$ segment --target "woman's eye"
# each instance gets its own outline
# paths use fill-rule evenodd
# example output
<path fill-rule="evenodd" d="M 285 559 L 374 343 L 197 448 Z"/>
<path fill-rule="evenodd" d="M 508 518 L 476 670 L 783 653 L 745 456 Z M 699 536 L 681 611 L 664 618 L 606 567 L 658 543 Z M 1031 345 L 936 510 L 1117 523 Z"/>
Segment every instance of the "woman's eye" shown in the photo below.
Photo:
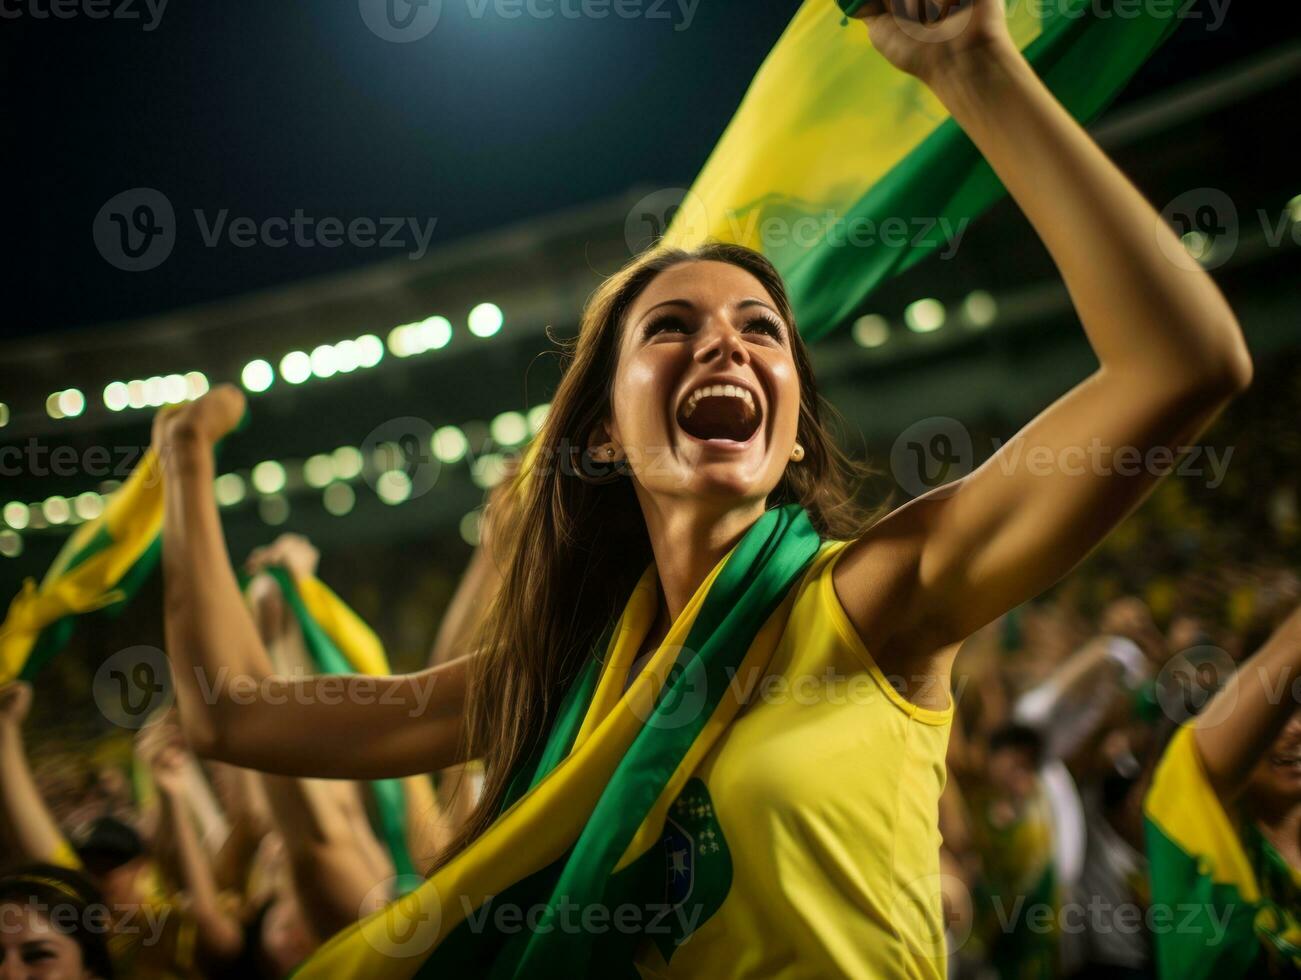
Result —
<path fill-rule="evenodd" d="M 783 337 L 783 328 L 773 320 L 767 317 L 759 316 L 749 321 L 746 325 L 746 329 L 756 329 L 769 335 L 774 339 L 780 341 Z"/>
<path fill-rule="evenodd" d="M 667 316 L 656 320 L 647 325 L 644 331 L 644 337 L 650 337 L 662 331 L 685 332 L 686 326 L 680 318 L 675 316 Z"/>

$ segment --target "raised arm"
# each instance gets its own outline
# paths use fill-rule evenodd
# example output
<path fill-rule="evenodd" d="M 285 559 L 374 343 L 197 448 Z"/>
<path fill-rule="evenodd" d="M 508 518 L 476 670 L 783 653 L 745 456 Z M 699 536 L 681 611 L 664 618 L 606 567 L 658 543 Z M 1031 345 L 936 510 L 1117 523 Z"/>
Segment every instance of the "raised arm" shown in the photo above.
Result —
<path fill-rule="evenodd" d="M 907 556 L 913 578 L 900 616 L 898 643 L 924 654 L 956 641 L 1062 578 L 1146 497 L 1187 446 L 1252 378 L 1251 359 L 1233 312 L 1210 277 L 1193 262 L 1175 260 L 1186 252 L 1175 233 L 1039 80 L 1008 34 L 1002 0 L 975 0 L 937 24 L 908 23 L 874 5 L 865 16 L 874 43 L 893 63 L 925 81 L 982 152 L 1044 242 L 1064 280 L 1099 364 L 1092 374 L 1046 409 L 973 473 L 901 507 L 895 528 L 916 543 Z M 841 560 L 836 586 L 850 612 L 869 607 L 872 584 L 861 548 Z"/>
<path fill-rule="evenodd" d="M 0 788 L 0 827 L 16 859 L 25 863 L 47 863 L 66 864 L 70 848 L 40 793 L 25 753 L 22 726 L 31 704 L 31 687 L 25 682 L 15 681 L 0 687 Z"/>
<path fill-rule="evenodd" d="M 196 402 L 159 414 L 153 439 L 164 469 L 163 569 L 166 638 L 185 735 L 198 753 L 238 765 L 284 775 L 373 779 L 408 775 L 459 762 L 467 657 L 414 674 L 377 677 L 353 675 L 286 677 L 275 673 L 241 596 L 225 544 L 213 491 L 213 445 L 234 428 L 243 411 L 243 396 L 231 385 L 220 385 Z"/>
<path fill-rule="evenodd" d="M 1295 685 L 1301 674 L 1301 607 L 1297 607 L 1275 631 L 1262 648 L 1246 661 L 1194 722 L 1196 744 L 1209 780 L 1222 800 L 1231 801 L 1244 787 L 1252 770 L 1299 707 Z"/>
<path fill-rule="evenodd" d="M 188 755 L 179 731 L 171 719 L 163 719 L 144 730 L 138 740 L 141 756 L 146 763 L 158 793 L 165 824 L 173 836 L 180 884 L 189 902 L 189 909 L 197 924 L 198 943 L 206 961 L 228 962 L 238 956 L 244 945 L 243 931 L 234 913 L 234 903 L 223 902 L 208 853 L 201 841 L 186 799 L 187 781 L 185 772 Z"/>

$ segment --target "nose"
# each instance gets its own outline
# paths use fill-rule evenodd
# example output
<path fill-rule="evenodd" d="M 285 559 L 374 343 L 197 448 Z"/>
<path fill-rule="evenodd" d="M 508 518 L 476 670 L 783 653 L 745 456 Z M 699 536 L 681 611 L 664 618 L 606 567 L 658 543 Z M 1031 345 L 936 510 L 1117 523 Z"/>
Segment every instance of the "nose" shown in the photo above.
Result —
<path fill-rule="evenodd" d="M 22 965 L 19 961 L 19 955 L 16 947 L 11 949 L 0 948 L 0 980 L 23 980 L 24 973 Z"/>
<path fill-rule="evenodd" d="M 706 364 L 721 361 L 737 365 L 747 365 L 750 359 L 749 352 L 744 343 L 741 333 L 728 323 L 716 321 L 698 333 L 701 341 L 693 355 L 697 363 Z"/>

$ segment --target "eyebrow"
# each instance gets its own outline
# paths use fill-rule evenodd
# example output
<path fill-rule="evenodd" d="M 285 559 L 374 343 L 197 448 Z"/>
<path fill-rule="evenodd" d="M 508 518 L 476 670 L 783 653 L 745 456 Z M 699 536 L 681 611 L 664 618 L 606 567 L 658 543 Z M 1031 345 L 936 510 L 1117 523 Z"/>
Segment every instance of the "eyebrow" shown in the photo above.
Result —
<path fill-rule="evenodd" d="M 736 303 L 734 309 L 738 311 L 757 306 L 766 308 L 784 322 L 784 318 L 769 304 L 757 298 L 749 297 Z M 695 309 L 695 304 L 684 298 L 674 298 L 657 303 L 646 311 L 638 322 L 644 321 L 649 314 L 660 307 L 671 305 L 683 306 L 689 309 Z"/>

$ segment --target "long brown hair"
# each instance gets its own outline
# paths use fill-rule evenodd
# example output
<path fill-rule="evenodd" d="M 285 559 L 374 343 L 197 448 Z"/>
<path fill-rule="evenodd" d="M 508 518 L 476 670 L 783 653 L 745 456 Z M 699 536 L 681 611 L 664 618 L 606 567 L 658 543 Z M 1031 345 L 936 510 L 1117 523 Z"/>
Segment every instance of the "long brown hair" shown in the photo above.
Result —
<path fill-rule="evenodd" d="M 806 347 L 797 330 L 786 289 L 776 269 L 763 255 L 738 245 L 710 243 L 690 251 L 662 248 L 643 253 L 602 283 L 587 302 L 576 340 L 560 343 L 566 367 L 533 450 L 502 495 L 509 516 L 489 514 L 489 526 L 499 538 L 493 549 L 502 564 L 502 584 L 480 629 L 478 655 L 472 658 L 465 721 L 467 758 L 483 759 L 487 778 L 479 804 L 437 860 L 439 865 L 479 836 L 496 817 L 512 770 L 530 755 L 550 728 L 560 699 L 587 659 L 605 626 L 616 617 L 652 557 L 648 531 L 629 478 L 597 485 L 576 475 L 591 430 L 609 415 L 622 320 L 632 303 L 659 273 L 683 262 L 722 261 L 749 271 L 766 289 L 788 326 L 800 384 L 800 406 L 797 438 L 806 451 L 801 463 L 789 466 L 768 499 L 768 507 L 800 502 L 822 538 L 853 539 L 880 515 L 861 508 L 855 497 L 870 468 L 845 456 L 824 424 L 823 414 L 835 411 L 819 397 Z"/>

